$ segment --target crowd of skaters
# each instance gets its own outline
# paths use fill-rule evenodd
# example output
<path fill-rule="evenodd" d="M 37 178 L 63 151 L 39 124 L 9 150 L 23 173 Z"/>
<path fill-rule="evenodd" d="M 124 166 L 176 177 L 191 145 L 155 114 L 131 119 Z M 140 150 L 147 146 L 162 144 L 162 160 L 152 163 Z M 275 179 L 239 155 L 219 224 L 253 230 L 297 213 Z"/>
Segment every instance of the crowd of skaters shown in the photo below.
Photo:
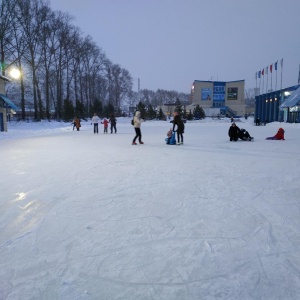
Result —
<path fill-rule="evenodd" d="M 116 117 L 112 113 L 109 118 L 110 119 L 104 118 L 102 122 L 95 112 L 93 118 L 92 116 L 91 124 L 93 124 L 94 134 L 99 134 L 99 123 L 103 124 L 104 128 L 104 134 L 107 134 L 108 130 L 108 126 L 110 123 L 110 128 L 111 134 L 118 132 L 116 127 L 117 121 Z M 173 115 L 174 117 L 173 122 L 173 129 L 170 129 L 167 134 L 167 144 L 170 144 L 170 140 L 173 133 L 177 132 L 177 143 L 175 139 L 175 144 L 179 145 L 184 143 L 183 142 L 184 124 L 180 116 L 179 112 L 174 111 Z M 235 123 L 233 118 L 231 118 L 231 125 L 228 131 L 228 134 L 230 141 L 237 141 L 240 139 L 246 141 L 252 141 L 254 138 L 250 135 L 248 131 L 242 128 L 240 129 Z M 140 111 L 136 111 L 133 118 L 132 123 L 135 131 L 135 135 L 132 141 L 132 145 L 137 145 L 137 140 L 141 144 L 145 144 L 142 140 L 141 125 L 144 120 L 141 117 Z M 268 140 L 285 140 L 284 135 L 285 132 L 283 128 L 279 128 L 278 132 L 273 136 L 265 138 Z M 76 127 L 77 131 L 79 131 L 81 126 L 79 118 L 75 118 L 73 122 L 73 131 Z"/>

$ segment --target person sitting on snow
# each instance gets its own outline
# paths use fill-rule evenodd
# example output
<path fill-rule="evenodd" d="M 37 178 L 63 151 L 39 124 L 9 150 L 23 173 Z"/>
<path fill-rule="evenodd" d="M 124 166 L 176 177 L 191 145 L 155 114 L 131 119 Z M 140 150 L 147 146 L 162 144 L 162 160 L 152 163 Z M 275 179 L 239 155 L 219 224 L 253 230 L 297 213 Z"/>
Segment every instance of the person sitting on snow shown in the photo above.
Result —
<path fill-rule="evenodd" d="M 265 139 L 270 140 L 285 140 L 284 135 L 285 132 L 283 128 L 279 128 L 279 129 L 276 135 L 272 137 L 268 137 Z"/>
<path fill-rule="evenodd" d="M 251 141 L 253 138 L 254 140 L 254 138 L 250 136 L 249 132 L 242 128 L 241 128 L 238 134 L 239 138 L 242 140 L 247 141 Z"/>
<path fill-rule="evenodd" d="M 170 127 L 170 129 L 167 133 L 167 139 L 166 140 L 167 144 L 170 144 L 170 142 L 172 135 L 172 130 Z"/>
<path fill-rule="evenodd" d="M 240 130 L 238 126 L 236 126 L 235 122 L 233 122 L 230 127 L 228 132 L 229 138 L 230 136 L 230 141 L 237 141 L 239 137 L 239 134 Z"/>

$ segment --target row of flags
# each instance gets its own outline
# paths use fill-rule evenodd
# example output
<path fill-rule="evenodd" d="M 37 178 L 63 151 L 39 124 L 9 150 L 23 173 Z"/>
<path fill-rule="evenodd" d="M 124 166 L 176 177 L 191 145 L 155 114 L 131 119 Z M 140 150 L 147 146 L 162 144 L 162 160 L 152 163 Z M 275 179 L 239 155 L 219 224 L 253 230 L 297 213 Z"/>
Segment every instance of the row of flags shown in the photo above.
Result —
<path fill-rule="evenodd" d="M 269 70 L 271 74 L 273 71 L 273 66 L 274 64 L 274 70 L 277 71 L 278 67 L 278 61 L 277 61 L 273 64 L 273 63 L 269 66 L 266 67 L 259 71 L 255 73 L 255 79 L 262 78 L 260 77 L 268 74 L 268 70 Z M 280 64 L 281 66 L 281 70 L 283 67 L 283 59 L 281 59 Z"/>
<path fill-rule="evenodd" d="M 265 92 L 267 93 L 273 90 L 272 87 L 272 74 L 274 70 L 276 72 L 276 76 L 275 91 L 277 87 L 277 75 L 278 65 L 278 61 L 275 61 L 277 62 L 271 64 L 259 71 L 255 73 L 256 85 L 256 89 L 257 87 L 257 79 L 260 79 L 259 82 L 259 93 L 264 93 L 264 78 L 266 74 L 266 90 Z M 282 88 L 282 79 L 283 61 L 283 57 L 280 61 L 281 71 L 281 90 Z M 271 76 L 271 86 L 269 90 L 268 89 L 268 76 L 269 72 Z M 261 88 L 261 78 L 262 80 L 262 90 Z"/>

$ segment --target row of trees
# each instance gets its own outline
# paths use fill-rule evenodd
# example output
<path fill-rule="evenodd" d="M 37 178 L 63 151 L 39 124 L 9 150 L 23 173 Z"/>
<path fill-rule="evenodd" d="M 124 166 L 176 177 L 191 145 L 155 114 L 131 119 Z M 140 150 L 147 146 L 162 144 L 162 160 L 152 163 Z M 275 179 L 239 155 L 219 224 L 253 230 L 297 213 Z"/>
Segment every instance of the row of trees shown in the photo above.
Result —
<path fill-rule="evenodd" d="M 155 92 L 145 89 L 138 92 L 133 92 L 133 79 L 128 70 L 110 61 L 100 47 L 93 41 L 91 36 L 84 36 L 79 28 L 73 24 L 73 18 L 66 13 L 51 10 L 48 0 L 0 0 L 0 66 L 2 75 L 8 75 L 10 69 L 14 66 L 21 70 L 21 79 L 11 84 L 7 93 L 21 108 L 21 118 L 26 119 L 26 108 L 30 107 L 34 113 L 35 120 L 40 120 L 46 118 L 50 119 L 53 114 L 56 119 L 65 119 L 70 113 L 83 115 L 84 117 L 91 116 L 93 112 L 97 112 L 101 117 L 110 113 L 121 114 L 121 108 L 137 105 L 141 100 L 148 106 L 156 107 L 168 103 L 173 103 L 178 97 L 183 101 L 188 101 L 188 95 L 181 93 L 159 89 Z"/>
<path fill-rule="evenodd" d="M 98 101 L 105 105 L 111 104 L 117 110 L 121 105 L 121 101 L 130 95 L 132 91 L 132 77 L 128 71 L 117 64 L 112 63 L 100 48 L 95 44 L 90 36 L 83 36 L 79 28 L 72 23 L 72 17 L 59 11 L 52 11 L 47 1 L 39 0 L 0 0 L 0 58 L 2 74 L 6 76 L 11 66 L 16 66 L 22 71 L 20 80 L 10 91 L 15 98 L 21 99 L 20 104 L 22 111 L 22 118 L 25 118 L 25 107 L 32 102 L 35 120 L 50 118 L 51 110 L 55 109 L 56 119 L 62 119 L 64 110 L 64 101 L 70 101 L 74 104 L 80 102 L 84 107 L 84 113 L 88 114 Z"/>

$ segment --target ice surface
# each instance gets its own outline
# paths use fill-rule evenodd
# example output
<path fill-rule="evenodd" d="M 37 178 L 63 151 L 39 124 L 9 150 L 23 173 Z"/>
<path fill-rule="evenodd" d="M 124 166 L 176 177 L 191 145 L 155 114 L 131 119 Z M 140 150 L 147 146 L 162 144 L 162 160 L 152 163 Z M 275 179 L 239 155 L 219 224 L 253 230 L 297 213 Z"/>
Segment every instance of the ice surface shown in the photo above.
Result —
<path fill-rule="evenodd" d="M 7 133 L 0 133 L 0 167 L 0 299 L 173 299 L 300 299 L 300 188 L 299 184 L 300 166 L 300 124 L 271 123 L 266 126 L 253 127 L 253 119 L 241 120 L 237 125 L 248 130 L 256 139 L 252 142 L 229 142 L 227 134 L 230 123 L 229 119 L 196 121 L 186 123 L 183 146 L 165 144 L 166 134 L 171 124 L 162 120 L 142 123 L 143 145 L 131 146 L 134 133 L 129 118 L 120 118 L 117 125 L 118 133 L 104 135 L 101 127 L 97 136 L 89 122 L 82 122 L 81 132 L 74 131 L 69 123 L 48 122 L 34 123 L 10 123 Z M 266 141 L 265 137 L 275 135 L 279 127 L 285 128 L 286 141 Z"/>

